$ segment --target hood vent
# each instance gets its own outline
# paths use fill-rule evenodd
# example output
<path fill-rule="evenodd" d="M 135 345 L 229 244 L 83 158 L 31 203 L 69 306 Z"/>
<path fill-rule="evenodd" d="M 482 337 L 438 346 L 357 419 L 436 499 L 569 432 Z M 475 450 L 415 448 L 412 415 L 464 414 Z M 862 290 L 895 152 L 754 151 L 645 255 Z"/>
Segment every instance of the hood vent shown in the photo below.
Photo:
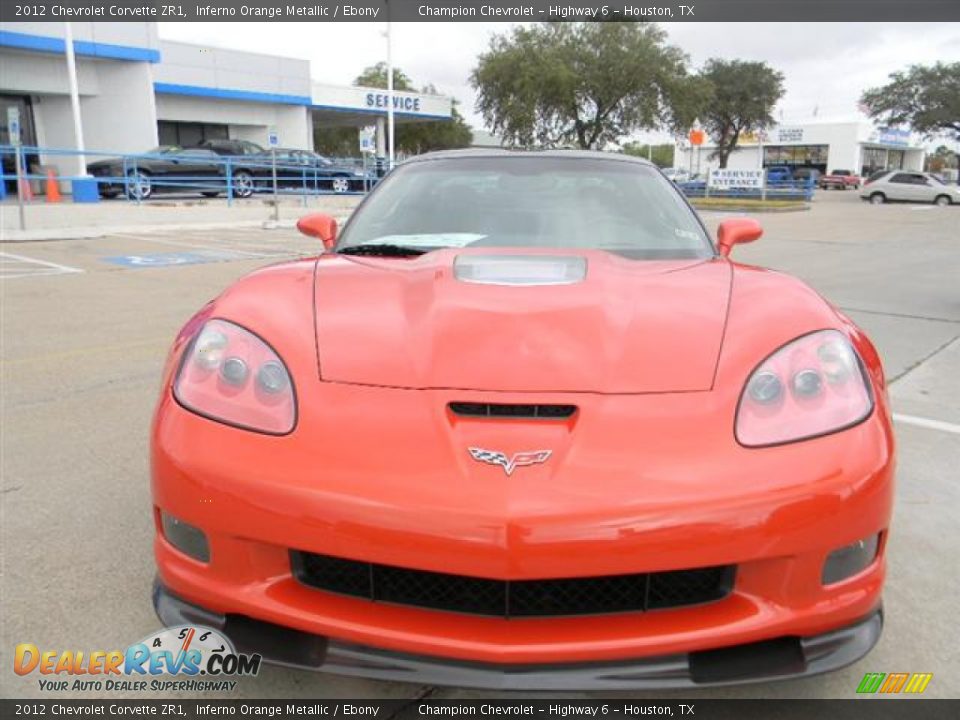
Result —
<path fill-rule="evenodd" d="M 511 418 L 549 420 L 563 420 L 572 416 L 577 410 L 576 405 L 542 404 L 497 404 L 466 402 L 452 402 L 448 405 L 452 413 L 461 417 Z"/>
<path fill-rule="evenodd" d="M 582 282 L 586 276 L 587 263 L 586 258 L 575 256 L 525 255 L 459 255 L 454 262 L 454 277 L 462 282 L 497 285 L 526 286 L 541 286 L 568 285 Z"/>

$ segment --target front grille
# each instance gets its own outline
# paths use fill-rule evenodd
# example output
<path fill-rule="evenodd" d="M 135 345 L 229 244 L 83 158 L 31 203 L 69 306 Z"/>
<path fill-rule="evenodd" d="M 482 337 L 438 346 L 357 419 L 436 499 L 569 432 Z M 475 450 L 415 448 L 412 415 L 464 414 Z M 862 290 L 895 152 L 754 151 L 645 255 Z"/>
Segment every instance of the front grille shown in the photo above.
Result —
<path fill-rule="evenodd" d="M 732 590 L 735 566 L 723 566 L 664 572 L 560 579 L 504 581 L 409 569 L 350 560 L 305 552 L 291 551 L 291 560 L 294 574 L 301 583 L 314 588 L 371 600 L 432 609 L 491 616 L 526 617 L 601 614 L 671 608 L 716 601 L 726 596 Z"/>
<path fill-rule="evenodd" d="M 521 418 L 528 419 L 561 420 L 571 417 L 577 410 L 576 405 L 542 404 L 500 404 L 465 402 L 451 402 L 448 407 L 455 415 L 467 417 Z"/>

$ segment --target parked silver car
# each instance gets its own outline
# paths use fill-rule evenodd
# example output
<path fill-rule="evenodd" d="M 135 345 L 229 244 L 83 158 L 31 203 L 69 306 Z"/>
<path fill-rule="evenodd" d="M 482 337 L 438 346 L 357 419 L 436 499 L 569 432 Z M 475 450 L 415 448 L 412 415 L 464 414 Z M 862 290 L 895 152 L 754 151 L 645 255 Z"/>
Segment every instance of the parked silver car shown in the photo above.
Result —
<path fill-rule="evenodd" d="M 960 204 L 960 188 L 955 185 L 947 185 L 935 175 L 913 171 L 891 170 L 873 176 L 868 179 L 861 192 L 860 197 L 874 204 L 881 204 L 887 202 L 915 202 L 932 203 L 942 206 L 953 204 Z"/>

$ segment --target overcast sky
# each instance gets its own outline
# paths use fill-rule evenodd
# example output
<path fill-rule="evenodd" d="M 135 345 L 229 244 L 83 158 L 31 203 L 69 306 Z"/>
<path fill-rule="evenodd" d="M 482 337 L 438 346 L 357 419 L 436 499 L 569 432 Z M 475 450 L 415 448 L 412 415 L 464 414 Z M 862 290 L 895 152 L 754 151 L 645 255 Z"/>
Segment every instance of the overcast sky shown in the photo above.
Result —
<path fill-rule="evenodd" d="M 860 117 L 856 105 L 863 88 L 883 84 L 890 73 L 912 63 L 928 64 L 938 60 L 955 61 L 960 57 L 960 25 L 947 23 L 663 23 L 671 43 L 680 46 L 690 57 L 694 69 L 711 57 L 764 61 L 785 74 L 786 92 L 775 114 L 786 123 L 819 120 L 851 120 Z M 161 38 L 310 59 L 314 80 L 347 85 L 366 67 L 385 59 L 385 23 L 160 23 Z M 483 120 L 474 110 L 475 93 L 467 80 L 479 54 L 488 47 L 490 36 L 509 30 L 510 23 L 393 23 L 394 62 L 419 86 L 430 83 L 458 100 L 470 125 L 483 128 Z"/>

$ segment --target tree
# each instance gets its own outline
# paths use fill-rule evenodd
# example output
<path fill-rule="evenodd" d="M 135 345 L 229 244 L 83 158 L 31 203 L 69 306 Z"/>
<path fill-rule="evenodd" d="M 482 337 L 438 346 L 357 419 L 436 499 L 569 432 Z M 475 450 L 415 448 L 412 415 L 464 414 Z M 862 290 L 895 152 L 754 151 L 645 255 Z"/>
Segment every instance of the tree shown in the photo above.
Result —
<path fill-rule="evenodd" d="M 685 90 L 687 57 L 680 49 L 665 44 L 666 33 L 653 23 L 595 23 L 556 22 L 516 27 L 507 33 L 492 37 L 488 51 L 480 56 L 470 81 L 478 93 L 478 107 L 487 125 L 508 144 L 523 146 L 552 146 L 575 145 L 580 148 L 599 148 L 635 131 L 673 125 L 679 99 Z"/>
<path fill-rule="evenodd" d="M 881 87 L 866 90 L 861 97 L 861 103 L 873 119 L 881 121 L 888 125 L 907 125 L 913 130 L 929 137 L 940 135 L 951 135 L 960 141 L 960 62 L 949 64 L 939 62 L 932 66 L 911 65 L 907 70 L 893 73 L 889 77 L 891 82 Z"/>
<path fill-rule="evenodd" d="M 646 144 L 641 144 L 634 142 L 630 142 L 623 145 L 622 152 L 625 154 L 652 160 L 658 167 L 665 168 L 673 167 L 675 149 L 673 144 L 661 144 L 650 146 Z"/>
<path fill-rule="evenodd" d="M 453 100 L 452 120 L 405 123 L 396 127 L 396 138 L 395 147 L 399 152 L 412 155 L 436 150 L 469 147 L 473 139 L 472 132 L 457 108 L 458 103 Z M 387 65 L 381 62 L 365 69 L 354 81 L 355 85 L 385 89 L 387 85 Z M 413 82 L 402 70 L 395 67 L 393 71 L 394 89 L 401 91 L 416 91 Z M 422 87 L 420 92 L 424 94 L 439 94 L 433 84 Z"/>
<path fill-rule="evenodd" d="M 710 156 L 719 160 L 720 168 L 726 168 L 730 154 L 736 149 L 741 134 L 758 132 L 775 123 L 772 113 L 776 104 L 784 94 L 783 75 L 765 63 L 736 60 L 729 61 L 715 58 L 708 60 L 698 75 L 704 84 L 701 90 L 702 113 L 700 117 L 705 131 L 716 142 L 716 148 Z"/>
<path fill-rule="evenodd" d="M 381 61 L 372 66 L 368 66 L 353 82 L 354 85 L 359 86 L 387 89 L 387 64 Z M 393 71 L 394 90 L 413 91 L 414 86 L 411 80 L 403 71 L 394 66 Z"/>
<path fill-rule="evenodd" d="M 314 127 L 314 148 L 317 153 L 335 157 L 350 157 L 356 155 L 358 148 L 358 132 L 356 127 L 349 126 L 341 127 Z"/>
<path fill-rule="evenodd" d="M 960 163 L 960 153 L 956 153 L 951 150 L 945 145 L 939 145 L 933 153 L 928 155 L 926 159 L 927 166 L 927 170 L 933 172 L 939 172 L 945 169 L 956 169 Z"/>

